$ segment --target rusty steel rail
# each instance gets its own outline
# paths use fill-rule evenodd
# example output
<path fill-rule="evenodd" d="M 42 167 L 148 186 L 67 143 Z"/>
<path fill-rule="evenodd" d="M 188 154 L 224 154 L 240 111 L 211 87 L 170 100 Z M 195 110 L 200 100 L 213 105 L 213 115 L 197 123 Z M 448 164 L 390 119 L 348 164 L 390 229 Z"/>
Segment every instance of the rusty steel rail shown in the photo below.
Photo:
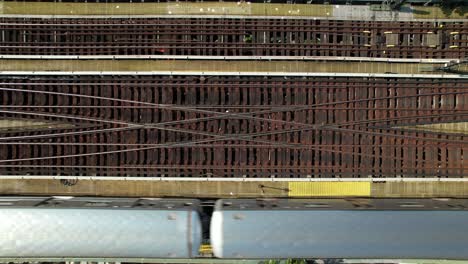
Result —
<path fill-rule="evenodd" d="M 14 126 L 9 121 L 0 131 L 0 175 L 74 175 L 188 177 L 280 177 L 288 178 L 309 177 L 467 177 L 468 165 L 463 157 L 468 149 L 467 129 L 453 130 L 420 127 L 425 125 L 450 123 L 463 124 L 468 122 L 468 79 L 442 79 L 311 77 L 290 77 L 208 76 L 75 76 L 21 76 L 8 75 L 0 77 L 0 120 L 20 120 L 33 127 L 38 121 L 44 121 L 39 129 Z"/>
<path fill-rule="evenodd" d="M 332 56 L 355 57 L 396 58 L 467 58 L 468 44 L 468 22 L 463 22 L 417 21 L 409 22 L 375 21 L 348 21 L 321 19 L 261 19 L 203 18 L 88 18 L 63 18 L 47 19 L 2 17 L 0 21 L 0 55 L 180 55 L 203 56 Z"/>

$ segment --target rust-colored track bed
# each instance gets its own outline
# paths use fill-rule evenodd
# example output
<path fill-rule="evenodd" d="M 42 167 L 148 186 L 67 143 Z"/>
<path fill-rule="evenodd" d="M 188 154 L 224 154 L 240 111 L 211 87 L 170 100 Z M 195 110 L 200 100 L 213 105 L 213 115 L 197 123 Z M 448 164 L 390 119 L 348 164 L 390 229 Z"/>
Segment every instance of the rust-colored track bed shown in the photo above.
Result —
<path fill-rule="evenodd" d="M 5 124 L 0 129 L 0 174 L 15 175 L 65 175 L 166 176 L 197 177 L 202 176 L 225 177 L 421 177 L 429 176 L 454 177 L 466 176 L 468 171 L 466 160 L 468 145 L 466 130 L 453 131 L 415 128 L 414 126 L 435 123 L 456 123 L 468 121 L 468 81 L 463 79 L 330 78 L 319 77 L 285 78 L 211 76 L 207 77 L 193 76 L 2 76 L 0 80 L 0 124 Z M 22 126 L 11 126 L 12 120 L 21 121 Z"/>
<path fill-rule="evenodd" d="M 401 22 L 286 19 L 240 19 L 218 18 L 177 18 L 87 19 L 77 19 L 0 18 L 0 54 L 8 55 L 156 55 L 253 56 L 334 56 L 400 58 L 463 58 L 467 56 L 468 46 L 468 22 Z"/>

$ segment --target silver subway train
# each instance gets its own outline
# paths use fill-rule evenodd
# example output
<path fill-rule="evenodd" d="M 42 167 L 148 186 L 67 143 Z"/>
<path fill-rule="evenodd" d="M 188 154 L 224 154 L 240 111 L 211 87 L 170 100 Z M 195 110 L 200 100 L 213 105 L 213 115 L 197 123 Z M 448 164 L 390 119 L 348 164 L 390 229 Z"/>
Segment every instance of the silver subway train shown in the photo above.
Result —
<path fill-rule="evenodd" d="M 213 208 L 202 207 L 200 201 L 191 199 L 137 199 L 46 197 L 0 197 L 0 257 L 51 258 L 57 257 L 66 258 L 188 258 L 197 257 L 201 241 L 209 236 L 214 255 L 221 258 L 419 258 L 442 259 L 468 259 L 468 199 L 286 199 L 272 200 L 238 199 L 218 200 Z M 214 209 L 210 222 L 201 220 Z"/>
<path fill-rule="evenodd" d="M 0 257 L 106 257 L 113 258 L 126 257 L 149 258 L 166 258 L 170 257 L 189 258 L 197 255 L 201 240 L 201 225 L 197 200 L 145 199 L 65 198 L 23 197 L 0 197 Z"/>
<path fill-rule="evenodd" d="M 420 200 L 378 199 L 374 200 L 364 199 L 315 199 L 313 200 L 275 200 L 265 201 L 243 200 L 218 200 L 211 221 L 211 242 L 215 256 L 222 258 L 390 258 L 468 259 L 468 200 Z"/>

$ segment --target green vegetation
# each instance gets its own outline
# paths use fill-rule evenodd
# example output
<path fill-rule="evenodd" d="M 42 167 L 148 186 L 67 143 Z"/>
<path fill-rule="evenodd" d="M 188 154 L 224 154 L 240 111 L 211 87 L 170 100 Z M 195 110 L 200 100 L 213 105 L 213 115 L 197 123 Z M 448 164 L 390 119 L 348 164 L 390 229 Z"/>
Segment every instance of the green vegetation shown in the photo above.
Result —
<path fill-rule="evenodd" d="M 442 0 L 441 7 L 443 13 L 448 16 L 453 12 L 462 16 L 466 14 L 468 11 L 468 2 L 465 0 Z"/>

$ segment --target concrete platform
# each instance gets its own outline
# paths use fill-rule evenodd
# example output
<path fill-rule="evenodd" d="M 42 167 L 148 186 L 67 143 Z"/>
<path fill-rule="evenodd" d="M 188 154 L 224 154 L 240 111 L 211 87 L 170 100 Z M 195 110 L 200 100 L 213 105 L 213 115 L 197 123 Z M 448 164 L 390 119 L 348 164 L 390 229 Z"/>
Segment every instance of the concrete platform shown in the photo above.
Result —
<path fill-rule="evenodd" d="M 441 74 L 441 72 L 427 72 L 427 68 L 435 68 L 443 66 L 443 63 L 393 62 L 368 62 L 346 61 L 249 61 L 191 60 L 187 61 L 179 60 L 142 60 L 136 59 L 128 60 L 124 59 L 118 60 L 105 59 L 101 60 L 56 60 L 52 59 L 42 60 L 13 59 L 5 60 L 0 60 L 0 74 L 13 74 L 13 72 L 29 72 L 30 75 L 57 72 L 67 72 L 75 74 L 91 72 L 100 73 L 106 72 L 114 74 L 125 73 L 137 74 L 141 73 L 152 74 L 162 73 L 167 74 L 197 74 L 236 75 L 246 75 L 258 73 L 260 75 L 282 75 L 295 74 L 300 76 L 314 73 L 321 74 L 338 74 L 342 73 L 353 74 L 382 74 L 390 76 L 395 75 L 433 75 L 439 77 L 447 76 L 452 77 L 460 76 L 455 74 Z"/>
<path fill-rule="evenodd" d="M 334 178 L 326 179 L 305 178 L 301 179 L 287 179 L 273 178 L 269 179 L 241 178 L 179 178 L 93 177 L 23 176 L 1 176 L 0 181 L 0 195 L 64 195 L 69 196 L 154 197 L 180 197 L 203 198 L 266 198 L 279 197 L 283 198 L 292 197 L 302 198 L 307 197 L 368 197 L 391 198 L 426 198 L 430 197 L 447 198 L 468 198 L 468 178 L 456 178 L 452 179 L 444 178 L 379 178 L 341 179 Z M 68 179 L 68 183 L 63 182 Z"/>
<path fill-rule="evenodd" d="M 32 2 L 2 2 L 0 4 L 0 16 L 43 16 L 47 17 L 60 16 L 73 16 L 77 17 L 94 16 L 114 17 L 131 16 L 162 17 L 162 16 L 219 17 L 242 18 L 248 17 L 255 18 L 277 17 L 284 19 L 325 19 L 393 21 L 435 20 L 460 21 L 467 18 L 468 14 L 462 8 L 453 10 L 449 13 L 444 13 L 439 7 L 413 7 L 405 6 L 399 12 L 385 11 L 372 11 L 369 6 L 326 5 L 304 4 L 270 4 L 242 2 L 206 2 L 200 3 L 180 2 L 158 3 L 74 3 Z"/>
<path fill-rule="evenodd" d="M 455 58 L 434 59 L 420 58 L 382 58 L 368 57 L 324 56 L 221 56 L 187 55 L 0 55 L 0 60 L 5 59 L 12 59 L 43 60 L 49 59 L 64 60 L 72 60 L 76 59 L 81 60 L 142 60 L 146 59 L 149 60 L 219 60 L 240 61 L 244 60 L 255 61 L 283 61 L 287 60 L 300 61 L 338 61 L 371 62 L 391 62 L 432 64 L 443 64 L 457 59 Z"/>

